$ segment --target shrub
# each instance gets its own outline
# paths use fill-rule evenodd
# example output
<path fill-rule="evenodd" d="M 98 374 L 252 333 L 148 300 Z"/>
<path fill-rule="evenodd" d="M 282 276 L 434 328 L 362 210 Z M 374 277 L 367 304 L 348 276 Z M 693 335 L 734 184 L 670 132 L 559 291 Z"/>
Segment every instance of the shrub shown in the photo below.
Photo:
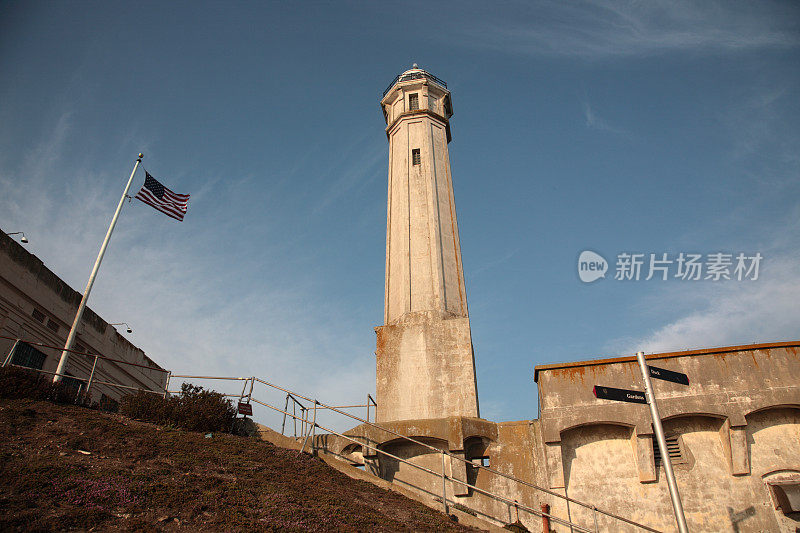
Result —
<path fill-rule="evenodd" d="M 53 383 L 51 375 L 41 373 L 17 367 L 10 367 L 0 368 L 0 398 L 26 398 L 49 401 L 64 404 L 76 404 L 88 407 L 89 399 L 85 393 L 78 394 L 73 386 L 65 382 Z"/>
<path fill-rule="evenodd" d="M 180 395 L 165 397 L 141 391 L 121 398 L 119 413 L 131 418 L 163 425 L 170 425 L 191 431 L 206 432 L 212 431 L 231 432 L 236 415 L 236 411 L 231 401 L 221 394 L 214 391 L 209 391 L 189 383 L 183 383 Z"/>

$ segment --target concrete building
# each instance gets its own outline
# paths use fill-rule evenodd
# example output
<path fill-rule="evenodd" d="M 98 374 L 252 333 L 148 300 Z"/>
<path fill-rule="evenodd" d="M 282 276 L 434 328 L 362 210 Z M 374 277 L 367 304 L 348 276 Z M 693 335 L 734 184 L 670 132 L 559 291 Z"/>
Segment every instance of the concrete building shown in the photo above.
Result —
<path fill-rule="evenodd" d="M 656 366 L 689 375 L 689 386 L 653 380 L 672 462 L 690 531 L 796 531 L 800 524 L 800 341 L 720 348 L 650 355 L 646 358 Z M 539 366 L 534 371 L 540 394 L 538 429 L 541 453 L 539 459 L 546 472 L 548 486 L 641 522 L 665 531 L 675 527 L 661 458 L 654 444 L 652 425 L 647 406 L 595 399 L 591 389 L 594 385 L 643 390 L 642 379 L 634 356 L 623 358 Z M 571 516 L 580 519 L 580 509 Z"/>
<path fill-rule="evenodd" d="M 381 101 L 390 147 L 386 263 L 385 324 L 377 329 L 377 421 L 383 429 L 365 423 L 346 433 L 357 442 L 328 435 L 317 439 L 316 448 L 436 501 L 444 489 L 453 507 L 498 525 L 517 523 L 531 530 L 542 530 L 542 518 L 520 509 L 518 504 L 537 510 L 547 503 L 552 515 L 591 531 L 642 531 L 633 522 L 664 532 L 676 529 L 663 467 L 665 459 L 673 463 L 690 531 L 797 531 L 800 526 L 800 341 L 647 355 L 657 366 L 689 375 L 690 386 L 658 381 L 654 386 L 668 440 L 669 457 L 659 457 L 647 406 L 596 399 L 592 393 L 594 385 L 644 390 L 635 357 L 536 366 L 534 379 L 539 389 L 538 419 L 497 423 L 479 418 L 474 365 L 447 148 L 450 138 L 451 97 L 444 82 L 416 66 L 393 80 Z M 571 527 L 550 523 L 554 531 L 569 531 Z M 414 438 L 420 445 L 398 438 L 396 434 Z"/>
<path fill-rule="evenodd" d="M 12 363 L 49 372 L 55 372 L 61 353 L 60 347 L 64 345 L 82 295 L 70 287 L 20 244 L 0 230 L 0 336 L 10 338 L 0 338 L 0 355 L 4 361 L 10 353 Z M 95 372 L 91 393 L 93 401 L 102 402 L 112 405 L 130 389 L 93 383 L 100 381 L 155 391 L 163 391 L 167 375 L 166 371 L 145 355 L 143 351 L 132 344 L 87 306 L 79 328 L 74 350 L 140 365 L 136 366 L 99 360 Z M 84 387 L 90 375 L 95 358 L 90 355 L 73 354 L 69 359 L 65 381 L 77 388 Z M 38 346 L 33 343 L 57 347 L 54 349 Z"/>

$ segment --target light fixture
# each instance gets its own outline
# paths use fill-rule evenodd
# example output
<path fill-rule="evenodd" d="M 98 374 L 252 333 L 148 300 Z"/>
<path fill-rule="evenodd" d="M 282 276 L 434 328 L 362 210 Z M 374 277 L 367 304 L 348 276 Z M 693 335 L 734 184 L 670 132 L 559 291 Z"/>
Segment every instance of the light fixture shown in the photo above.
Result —
<path fill-rule="evenodd" d="M 118 323 L 108 324 L 112 326 L 121 325 L 125 325 L 127 328 L 127 333 L 132 333 L 132 329 L 128 324 L 123 322 L 124 323 Z"/>
<path fill-rule="evenodd" d="M 9 236 L 14 235 L 20 234 L 23 236 L 20 238 L 20 242 L 26 244 L 29 242 L 24 233 L 25 232 L 10 232 L 12 233 L 7 233 L 5 234 Z"/>

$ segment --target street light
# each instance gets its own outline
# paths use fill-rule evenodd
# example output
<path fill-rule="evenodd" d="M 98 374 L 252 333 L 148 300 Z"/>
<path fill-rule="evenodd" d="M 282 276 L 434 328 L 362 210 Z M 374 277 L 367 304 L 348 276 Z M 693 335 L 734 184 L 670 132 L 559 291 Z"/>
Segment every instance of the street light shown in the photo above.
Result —
<path fill-rule="evenodd" d="M 5 234 L 9 236 L 14 235 L 20 234 L 23 236 L 20 238 L 20 242 L 24 244 L 26 244 L 29 242 L 27 238 L 25 237 L 24 232 L 10 232 L 12 233 L 7 233 Z"/>
<path fill-rule="evenodd" d="M 118 323 L 108 324 L 112 326 L 119 325 L 125 325 L 127 328 L 127 333 L 132 333 L 132 329 L 131 328 L 128 324 L 123 322 L 124 323 Z"/>

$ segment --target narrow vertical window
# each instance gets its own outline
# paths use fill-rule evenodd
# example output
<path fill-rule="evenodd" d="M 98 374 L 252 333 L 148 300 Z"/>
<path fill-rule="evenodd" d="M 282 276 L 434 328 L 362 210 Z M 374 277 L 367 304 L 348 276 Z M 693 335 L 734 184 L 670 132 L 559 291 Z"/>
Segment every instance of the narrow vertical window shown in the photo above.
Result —
<path fill-rule="evenodd" d="M 414 165 L 418 165 L 422 162 L 421 161 L 420 149 L 412 149 L 412 164 Z"/>
<path fill-rule="evenodd" d="M 417 93 L 414 93 L 409 95 L 409 109 L 412 110 L 418 110 L 419 108 L 419 97 Z"/>

